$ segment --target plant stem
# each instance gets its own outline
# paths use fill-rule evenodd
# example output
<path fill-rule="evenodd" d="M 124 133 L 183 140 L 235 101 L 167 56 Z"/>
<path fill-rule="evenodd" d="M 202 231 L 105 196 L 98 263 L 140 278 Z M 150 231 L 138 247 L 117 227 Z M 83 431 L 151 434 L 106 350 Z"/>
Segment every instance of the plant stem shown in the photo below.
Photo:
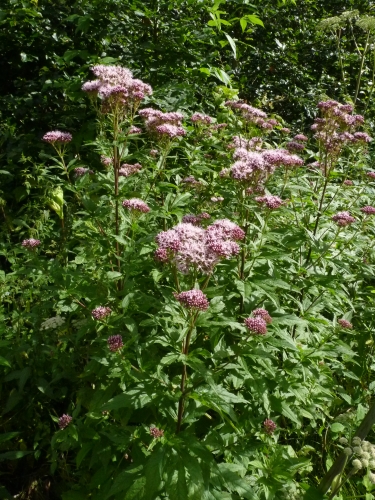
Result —
<path fill-rule="evenodd" d="M 357 80 L 356 90 L 354 100 L 354 104 L 355 106 L 358 96 L 360 87 L 361 79 L 363 68 L 365 58 L 368 48 L 370 32 L 368 32 L 364 50 L 363 51 L 361 59 L 360 67 Z"/>

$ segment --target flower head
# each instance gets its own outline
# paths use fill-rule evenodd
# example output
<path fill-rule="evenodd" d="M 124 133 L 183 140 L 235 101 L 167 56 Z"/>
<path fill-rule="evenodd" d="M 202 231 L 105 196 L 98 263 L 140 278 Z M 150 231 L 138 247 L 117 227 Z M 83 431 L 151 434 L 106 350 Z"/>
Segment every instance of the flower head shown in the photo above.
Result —
<path fill-rule="evenodd" d="M 94 319 L 99 320 L 103 319 L 109 315 L 112 311 L 109 307 L 99 306 L 94 309 L 93 309 L 91 313 Z"/>
<path fill-rule="evenodd" d="M 41 241 L 37 239 L 31 238 L 29 239 L 27 239 L 23 240 L 21 245 L 25 248 L 31 250 L 37 247 L 41 244 Z"/>
<path fill-rule="evenodd" d="M 338 226 L 344 227 L 351 224 L 355 222 L 355 218 L 351 216 L 349 212 L 348 211 L 344 211 L 336 214 L 337 215 L 332 216 L 332 220 L 337 223 Z"/>
<path fill-rule="evenodd" d="M 58 423 L 58 424 L 61 430 L 66 428 L 70 423 L 72 421 L 72 417 L 66 414 L 64 414 L 59 418 Z"/>
<path fill-rule="evenodd" d="M 343 184 L 346 186 L 351 186 L 353 185 L 353 181 L 348 179 L 344 180 Z"/>
<path fill-rule="evenodd" d="M 271 435 L 272 434 L 273 434 L 277 427 L 276 423 L 272 420 L 270 419 L 266 419 L 263 423 L 266 433 Z"/>
<path fill-rule="evenodd" d="M 257 317 L 251 317 L 247 318 L 244 320 L 245 326 L 249 329 L 251 333 L 259 335 L 265 335 L 267 332 L 267 324 L 265 320 L 261 317 L 259 316 L 255 316 Z"/>
<path fill-rule="evenodd" d="M 129 135 L 134 134 L 138 134 L 142 133 L 142 129 L 138 127 L 134 126 L 131 126 L 128 132 Z"/>
<path fill-rule="evenodd" d="M 122 336 L 120 335 L 113 335 L 109 337 L 108 336 L 107 343 L 110 350 L 110 351 L 115 352 L 122 348 L 123 347 L 123 343 Z"/>
<path fill-rule="evenodd" d="M 375 207 L 371 206 L 365 206 L 360 209 L 361 211 L 362 212 L 367 215 L 374 215 L 375 213 Z"/>
<path fill-rule="evenodd" d="M 108 166 L 112 165 L 113 161 L 112 158 L 107 157 L 103 155 L 101 155 L 101 161 L 103 165 Z"/>
<path fill-rule="evenodd" d="M 375 172 L 371 171 L 372 172 L 367 172 L 367 173 L 366 175 L 370 178 L 374 179 L 375 177 Z"/>
<path fill-rule="evenodd" d="M 255 200 L 257 203 L 264 204 L 267 208 L 271 210 L 279 208 L 279 207 L 285 203 L 278 197 L 277 196 L 265 195 L 266 196 L 256 197 Z"/>
<path fill-rule="evenodd" d="M 200 113 L 196 112 L 191 116 L 191 120 L 193 123 L 197 123 L 204 124 L 208 125 L 212 123 L 212 119 L 210 116 Z"/>
<path fill-rule="evenodd" d="M 75 176 L 77 177 L 81 177 L 88 173 L 88 174 L 93 175 L 94 173 L 94 171 L 88 168 L 82 167 L 76 167 L 74 170 Z"/>
<path fill-rule="evenodd" d="M 156 427 L 150 427 L 149 431 L 150 431 L 151 436 L 156 439 L 164 436 L 164 430 L 160 429 L 159 429 Z"/>
<path fill-rule="evenodd" d="M 340 319 L 339 318 L 338 323 L 342 328 L 347 329 L 352 329 L 353 327 L 353 326 L 348 320 L 344 319 Z"/>
<path fill-rule="evenodd" d="M 262 308 L 258 308 L 253 311 L 252 314 L 255 317 L 259 317 L 261 318 L 268 324 L 272 323 L 272 319 L 267 310 L 266 310 Z"/>
<path fill-rule="evenodd" d="M 149 206 L 142 200 L 137 198 L 130 198 L 132 199 L 124 200 L 121 205 L 125 208 L 129 209 L 129 210 L 138 212 L 145 213 L 149 212 L 150 210 Z"/>
<path fill-rule="evenodd" d="M 71 141 L 73 136 L 69 133 L 56 130 L 57 131 L 52 131 L 48 132 L 43 136 L 43 140 L 46 142 L 54 144 L 54 143 L 58 143 L 65 144 Z"/>
<path fill-rule="evenodd" d="M 139 172 L 142 168 L 142 166 L 138 163 L 134 164 L 123 164 L 119 169 L 119 176 L 128 177 L 131 175 L 132 175 Z"/>
<path fill-rule="evenodd" d="M 308 139 L 305 135 L 301 134 L 298 134 L 294 136 L 294 141 L 303 142 L 307 142 L 308 140 Z"/>
<path fill-rule="evenodd" d="M 184 292 L 174 294 L 174 297 L 185 307 L 189 309 L 194 309 L 204 311 L 208 309 L 209 305 L 208 299 L 204 293 L 200 290 L 196 289 L 192 289 L 192 290 Z"/>

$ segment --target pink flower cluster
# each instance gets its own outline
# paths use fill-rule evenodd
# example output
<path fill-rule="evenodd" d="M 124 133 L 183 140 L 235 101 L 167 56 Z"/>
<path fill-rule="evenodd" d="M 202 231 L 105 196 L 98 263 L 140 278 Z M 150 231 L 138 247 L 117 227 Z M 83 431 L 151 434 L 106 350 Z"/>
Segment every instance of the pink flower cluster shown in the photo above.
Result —
<path fill-rule="evenodd" d="M 211 197 L 211 201 L 214 203 L 216 203 L 224 201 L 224 198 L 220 196 L 218 197 L 214 196 L 216 197 Z"/>
<path fill-rule="evenodd" d="M 194 309 L 198 310 L 203 311 L 207 310 L 209 306 L 209 302 L 205 294 L 201 290 L 195 289 L 179 293 L 174 293 L 175 299 L 179 301 L 183 306 L 189 309 Z"/>
<path fill-rule="evenodd" d="M 332 220 L 337 223 L 338 226 L 344 227 L 349 225 L 355 222 L 355 218 L 351 216 L 349 212 L 347 211 L 342 211 L 344 212 L 339 212 L 333 216 L 332 215 Z"/>
<path fill-rule="evenodd" d="M 94 319 L 99 320 L 103 319 L 109 315 L 110 315 L 112 311 L 109 307 L 99 306 L 92 310 L 92 312 L 91 313 Z"/>
<path fill-rule="evenodd" d="M 236 109 L 240 111 L 243 118 L 246 122 L 252 123 L 263 129 L 271 130 L 278 124 L 277 120 L 273 119 L 268 119 L 266 113 L 259 109 L 254 107 L 247 104 L 241 100 L 234 101 L 230 100 L 224 104 L 228 107 L 232 109 Z"/>
<path fill-rule="evenodd" d="M 201 182 L 197 180 L 196 180 L 194 176 L 186 176 L 181 182 L 187 185 L 194 186 L 202 185 L 201 184 Z"/>
<path fill-rule="evenodd" d="M 278 208 L 285 203 L 278 196 L 266 195 L 264 196 L 256 197 L 255 200 L 257 203 L 264 204 L 267 208 L 272 210 Z"/>
<path fill-rule="evenodd" d="M 128 132 L 129 135 L 134 134 L 138 134 L 142 133 L 142 129 L 138 127 L 134 126 L 131 126 Z"/>
<path fill-rule="evenodd" d="M 75 176 L 77 177 L 81 177 L 88 173 L 88 174 L 93 175 L 94 173 L 94 171 L 88 168 L 82 167 L 76 167 L 74 170 Z"/>
<path fill-rule="evenodd" d="M 375 179 L 375 172 L 371 171 L 369 172 L 367 172 L 366 175 L 370 178 Z"/>
<path fill-rule="evenodd" d="M 197 112 L 191 116 L 191 121 L 194 123 L 196 123 L 208 125 L 212 123 L 212 119 L 210 116 Z"/>
<path fill-rule="evenodd" d="M 66 428 L 70 423 L 72 421 L 72 417 L 66 414 L 64 414 L 59 418 L 58 423 L 59 427 L 61 430 Z"/>
<path fill-rule="evenodd" d="M 350 143 L 367 143 L 372 140 L 370 136 L 363 132 L 355 132 L 355 129 L 364 123 L 364 119 L 362 115 L 353 115 L 353 106 L 349 104 L 341 104 L 333 100 L 319 102 L 318 107 L 322 113 L 322 118 L 316 118 L 311 128 L 315 133 L 315 137 L 323 146 L 326 150 L 334 154 L 338 154 L 344 145 Z"/>
<path fill-rule="evenodd" d="M 204 212 L 202 213 L 197 215 L 197 216 L 190 214 L 183 216 L 182 221 L 182 223 L 189 223 L 195 225 L 200 225 L 201 221 L 206 219 L 206 220 L 210 218 L 211 217 L 208 213 Z"/>
<path fill-rule="evenodd" d="M 57 130 L 55 131 L 51 131 L 46 133 L 43 137 L 44 141 L 52 144 L 56 143 L 65 144 L 71 141 L 72 140 L 72 136 L 70 133 Z"/>
<path fill-rule="evenodd" d="M 156 427 L 150 427 L 149 431 L 151 436 L 156 439 L 159 438 L 163 437 L 164 433 L 164 430 L 160 429 L 159 429 Z"/>
<path fill-rule="evenodd" d="M 272 435 L 276 429 L 277 427 L 276 423 L 272 420 L 270 419 L 266 419 L 263 423 L 263 425 L 267 434 Z"/>
<path fill-rule="evenodd" d="M 152 94 L 152 90 L 151 86 L 138 79 L 134 79 L 132 73 L 129 69 L 116 65 L 96 65 L 91 69 L 98 80 L 83 83 L 82 90 L 93 96 L 98 96 L 109 105 L 109 108 L 118 104 L 131 107 L 138 107 L 140 101 L 147 96 Z"/>
<path fill-rule="evenodd" d="M 23 240 L 21 245 L 25 248 L 29 249 L 33 249 L 39 246 L 41 242 L 40 240 L 32 238 L 28 239 Z"/>
<path fill-rule="evenodd" d="M 103 155 L 101 155 L 101 162 L 104 166 L 108 167 L 108 166 L 112 165 L 113 161 L 112 158 L 107 157 Z"/>
<path fill-rule="evenodd" d="M 375 213 L 375 207 L 371 206 L 365 206 L 360 209 L 361 211 L 362 212 L 367 215 L 374 215 Z"/>
<path fill-rule="evenodd" d="M 286 144 L 287 151 L 301 151 L 305 149 L 305 144 L 295 141 L 291 141 Z"/>
<path fill-rule="evenodd" d="M 353 327 L 352 323 L 347 320 L 343 319 L 339 319 L 338 322 L 338 323 L 342 328 L 347 329 L 352 329 Z"/>
<path fill-rule="evenodd" d="M 158 110 L 151 108 L 144 108 L 139 113 L 145 120 L 146 129 L 160 137 L 168 137 L 172 139 L 176 137 L 187 135 L 185 129 L 181 126 L 183 115 L 177 112 L 172 112 L 164 113 Z"/>
<path fill-rule="evenodd" d="M 346 180 L 344 180 L 343 184 L 346 186 L 351 186 L 353 185 L 353 181 L 348 179 Z"/>
<path fill-rule="evenodd" d="M 122 336 L 120 335 L 113 335 L 109 337 L 108 336 L 107 343 L 110 350 L 110 351 L 115 352 L 122 348 L 123 347 L 123 343 Z"/>
<path fill-rule="evenodd" d="M 132 175 L 139 172 L 142 168 L 142 166 L 138 163 L 134 164 L 123 164 L 119 169 L 119 176 L 128 177 L 131 175 Z"/>
<path fill-rule="evenodd" d="M 133 211 L 144 213 L 146 213 L 150 211 L 150 209 L 148 205 L 142 200 L 137 198 L 130 198 L 132 199 L 125 200 L 122 202 L 122 206 L 127 209 Z"/>
<path fill-rule="evenodd" d="M 270 324 L 272 321 L 272 319 L 268 312 L 264 309 L 255 309 L 252 313 L 253 317 L 249 317 L 244 320 L 245 325 L 250 331 L 252 333 L 256 335 L 265 335 L 267 332 L 267 324 Z"/>
<path fill-rule="evenodd" d="M 194 225 L 190 223 L 182 223 L 167 231 L 162 232 L 157 235 L 156 240 L 158 244 L 158 248 L 155 253 L 155 257 L 162 262 L 171 262 L 176 265 L 179 271 L 185 274 L 194 269 L 204 273 L 210 273 L 218 262 L 223 258 L 227 259 L 239 253 L 240 248 L 236 241 L 243 239 L 245 235 L 242 229 L 232 222 L 226 219 L 216 221 L 205 229 Z"/>

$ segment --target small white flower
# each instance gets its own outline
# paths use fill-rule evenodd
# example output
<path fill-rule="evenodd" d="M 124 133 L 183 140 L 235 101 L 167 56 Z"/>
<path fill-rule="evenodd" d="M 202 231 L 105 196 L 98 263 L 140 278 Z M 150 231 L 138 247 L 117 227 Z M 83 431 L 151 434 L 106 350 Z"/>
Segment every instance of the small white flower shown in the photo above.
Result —
<path fill-rule="evenodd" d="M 358 455 L 361 455 L 362 453 L 362 448 L 359 446 L 354 446 L 353 448 L 353 452 Z"/>
<path fill-rule="evenodd" d="M 360 460 L 356 459 L 354 460 L 353 460 L 352 464 L 354 469 L 357 470 L 362 468 L 362 464 Z"/>
<path fill-rule="evenodd" d="M 347 456 L 351 456 L 352 454 L 353 453 L 351 448 L 349 447 L 347 447 L 343 450 L 345 455 Z"/>
<path fill-rule="evenodd" d="M 370 472 L 368 476 L 369 480 L 372 484 L 375 484 L 375 474 Z"/>
<path fill-rule="evenodd" d="M 353 438 L 352 443 L 354 446 L 358 446 L 361 445 L 361 440 L 360 438 L 356 436 L 356 437 Z"/>
<path fill-rule="evenodd" d="M 339 443 L 344 445 L 348 444 L 348 440 L 344 437 L 342 437 L 339 439 Z"/>
<path fill-rule="evenodd" d="M 41 330 L 56 329 L 63 325 L 65 322 L 65 318 L 64 320 L 61 316 L 57 316 L 48 319 L 41 323 L 41 327 L 40 325 Z"/>
<path fill-rule="evenodd" d="M 361 464 L 362 462 L 363 467 L 367 468 L 369 465 L 369 461 L 366 459 L 361 459 Z"/>

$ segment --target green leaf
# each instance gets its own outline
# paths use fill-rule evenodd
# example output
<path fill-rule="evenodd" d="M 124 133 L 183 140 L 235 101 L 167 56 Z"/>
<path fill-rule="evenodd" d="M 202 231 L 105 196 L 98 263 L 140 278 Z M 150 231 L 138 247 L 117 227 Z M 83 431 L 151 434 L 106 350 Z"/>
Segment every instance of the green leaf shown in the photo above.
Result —
<path fill-rule="evenodd" d="M 107 274 L 108 279 L 111 280 L 117 280 L 121 278 L 122 277 L 122 273 L 121 272 L 113 271 L 108 271 Z"/>
<path fill-rule="evenodd" d="M 345 430 L 344 424 L 343 426 L 342 424 L 335 422 L 337 423 L 333 423 L 330 428 L 331 428 L 331 431 L 335 433 L 342 432 Z"/>
<path fill-rule="evenodd" d="M 229 34 L 225 33 L 224 33 L 232 49 L 234 55 L 234 59 L 237 59 L 237 53 L 236 44 L 232 37 Z"/>
<path fill-rule="evenodd" d="M 0 365 L 4 366 L 11 367 L 11 366 L 10 362 L 6 359 L 4 357 L 0 356 Z"/>
<path fill-rule="evenodd" d="M 7 441 L 20 434 L 20 432 L 10 432 L 6 433 L 0 434 L 0 443 Z"/>
<path fill-rule="evenodd" d="M 0 454 L 0 461 L 7 460 L 14 460 L 19 459 L 32 453 L 34 453 L 31 451 L 7 451 L 9 452 L 1 453 Z"/>

